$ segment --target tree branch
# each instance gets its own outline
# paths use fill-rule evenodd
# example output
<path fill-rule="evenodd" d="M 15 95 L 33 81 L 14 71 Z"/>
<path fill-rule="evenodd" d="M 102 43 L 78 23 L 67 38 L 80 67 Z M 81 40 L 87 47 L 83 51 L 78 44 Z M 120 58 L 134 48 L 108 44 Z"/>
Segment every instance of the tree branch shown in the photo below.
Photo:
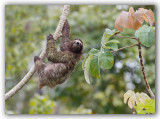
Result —
<path fill-rule="evenodd" d="M 36 71 L 35 65 L 33 65 L 29 71 L 19 83 L 10 90 L 10 91 L 5 94 L 5 100 L 9 99 L 10 98 L 15 94 L 29 81 L 32 76 Z M 61 15 L 59 23 L 53 36 L 55 40 L 56 38 L 56 40 L 61 36 L 61 32 L 65 21 L 70 9 L 70 5 L 64 5 L 63 12 L 62 10 L 62 15 Z M 41 54 L 40 53 L 40 58 L 44 59 L 46 55 L 46 50 L 47 49 L 43 50 Z"/>
<path fill-rule="evenodd" d="M 152 91 L 146 78 L 146 76 L 144 67 L 141 51 L 142 53 L 141 48 L 141 43 L 138 38 L 134 37 L 125 36 L 121 36 L 117 35 L 117 34 L 121 33 L 119 32 L 115 34 L 114 35 L 121 38 L 127 38 L 136 40 L 138 42 L 137 46 L 138 46 L 139 57 L 140 61 L 141 69 L 143 76 L 144 81 L 146 85 L 146 87 L 148 91 L 152 98 L 155 98 L 155 96 Z M 120 48 L 122 49 L 126 48 L 124 47 L 125 48 Z M 135 43 L 135 45 L 136 45 L 136 44 Z M 119 48 L 119 50 L 120 50 L 120 49 Z"/>
<path fill-rule="evenodd" d="M 141 49 L 141 44 L 139 42 L 138 47 L 139 56 L 141 67 L 141 69 L 143 76 L 144 81 L 146 85 L 146 87 L 148 91 L 152 97 L 153 98 L 155 98 L 155 96 L 152 91 L 148 83 L 146 78 L 144 66 L 141 52 L 142 52 Z"/>

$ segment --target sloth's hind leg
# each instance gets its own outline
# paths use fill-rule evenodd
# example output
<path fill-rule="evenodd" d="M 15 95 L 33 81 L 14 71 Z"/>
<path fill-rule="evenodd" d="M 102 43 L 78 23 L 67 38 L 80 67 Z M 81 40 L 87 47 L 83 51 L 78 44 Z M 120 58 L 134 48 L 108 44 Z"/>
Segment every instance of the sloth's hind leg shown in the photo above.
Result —
<path fill-rule="evenodd" d="M 44 86 L 45 86 L 42 81 L 42 80 L 44 76 L 44 70 L 46 66 L 46 64 L 37 56 L 35 56 L 34 59 L 35 64 L 37 71 L 39 75 L 39 89 L 40 89 Z"/>
<path fill-rule="evenodd" d="M 34 58 L 34 62 L 37 70 L 39 71 L 37 72 L 44 70 L 44 69 L 46 66 L 46 65 L 41 59 L 39 56 L 35 56 Z"/>

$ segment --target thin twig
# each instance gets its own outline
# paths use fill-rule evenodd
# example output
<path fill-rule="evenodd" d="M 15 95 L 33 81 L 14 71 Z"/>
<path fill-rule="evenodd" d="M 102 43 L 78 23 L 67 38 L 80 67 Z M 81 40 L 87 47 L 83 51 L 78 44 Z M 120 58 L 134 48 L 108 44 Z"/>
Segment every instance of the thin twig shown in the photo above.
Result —
<path fill-rule="evenodd" d="M 141 44 L 139 42 L 138 47 L 139 56 L 141 67 L 141 69 L 143 76 L 144 81 L 146 85 L 146 87 L 148 91 L 154 100 L 155 96 L 152 91 L 148 83 L 146 78 L 144 66 L 142 56 Z"/>
<path fill-rule="evenodd" d="M 5 100 L 9 99 L 10 98 L 15 94 L 29 81 L 32 76 L 36 71 L 35 65 L 33 65 L 29 71 L 19 83 L 15 86 L 8 92 L 5 94 Z M 71 5 L 64 5 L 63 12 L 62 10 L 62 15 L 61 15 L 59 23 L 53 36 L 55 40 L 56 39 L 57 40 L 61 35 L 61 33 L 64 23 L 69 12 L 70 6 Z M 40 53 L 40 58 L 44 59 L 46 55 L 46 50 L 47 49 L 43 50 L 41 54 Z"/>
<path fill-rule="evenodd" d="M 135 108 L 132 108 L 132 113 L 135 114 L 136 114 L 136 112 Z"/>
<path fill-rule="evenodd" d="M 120 38 L 125 38 L 134 39 L 139 43 L 141 42 L 135 37 L 124 36 L 120 36 L 116 34 L 115 35 Z"/>
<path fill-rule="evenodd" d="M 116 51 L 112 51 L 110 52 L 115 52 L 128 48 L 136 46 L 138 46 L 138 44 L 132 44 L 134 45 L 130 45 L 125 47 L 120 48 Z"/>

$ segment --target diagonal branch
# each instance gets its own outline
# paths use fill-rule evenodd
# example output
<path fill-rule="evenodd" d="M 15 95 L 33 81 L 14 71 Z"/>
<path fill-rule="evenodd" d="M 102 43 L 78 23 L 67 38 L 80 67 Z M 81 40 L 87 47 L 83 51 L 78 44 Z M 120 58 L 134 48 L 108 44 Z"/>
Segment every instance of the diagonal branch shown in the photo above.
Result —
<path fill-rule="evenodd" d="M 30 79 L 36 71 L 35 65 L 33 65 L 29 71 L 19 83 L 15 86 L 8 92 L 5 94 L 5 100 L 6 100 L 10 98 L 20 90 Z M 55 40 L 56 38 L 56 40 L 61 36 L 61 32 L 65 21 L 69 12 L 70 6 L 71 5 L 64 5 L 63 12 L 62 10 L 62 15 L 61 15 L 59 23 L 53 36 Z M 44 59 L 46 55 L 46 50 L 47 49 L 43 50 L 41 54 L 40 53 L 40 58 Z"/>
<path fill-rule="evenodd" d="M 142 55 L 141 51 L 142 53 L 141 48 L 141 43 L 138 38 L 134 37 L 125 36 L 121 36 L 117 35 L 117 34 L 121 33 L 119 32 L 115 34 L 114 35 L 121 38 L 127 38 L 136 40 L 138 42 L 137 46 L 138 46 L 139 57 L 140 61 L 141 69 L 143 76 L 144 81 L 147 89 L 152 98 L 155 98 L 155 96 L 152 91 L 146 78 L 146 76 L 144 66 L 142 56 Z M 119 48 L 118 52 L 120 50 Z M 123 47 L 122 49 L 124 49 Z M 136 44 L 135 43 L 135 45 L 136 45 Z M 130 47 L 130 46 L 129 45 L 129 47 Z"/>
<path fill-rule="evenodd" d="M 144 81 L 146 85 L 146 87 L 148 91 L 152 97 L 153 98 L 155 98 L 155 96 L 152 91 L 148 83 L 146 78 L 144 66 L 142 56 L 142 55 L 141 51 L 142 53 L 141 48 L 141 44 L 139 42 L 138 47 L 139 56 L 141 67 L 141 69 L 143 76 Z"/>

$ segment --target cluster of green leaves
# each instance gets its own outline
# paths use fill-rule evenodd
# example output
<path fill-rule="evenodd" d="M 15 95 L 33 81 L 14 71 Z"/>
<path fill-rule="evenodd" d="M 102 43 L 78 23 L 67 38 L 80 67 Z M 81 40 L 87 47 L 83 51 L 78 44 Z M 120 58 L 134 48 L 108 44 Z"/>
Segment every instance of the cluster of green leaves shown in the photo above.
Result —
<path fill-rule="evenodd" d="M 53 101 L 48 98 L 49 97 L 44 95 L 42 96 L 41 96 L 37 94 L 30 100 L 29 107 L 29 114 L 53 114 L 55 105 L 54 102 L 55 101 Z"/>
<path fill-rule="evenodd" d="M 89 52 L 87 56 L 85 58 L 82 64 L 82 67 L 84 71 L 85 78 L 87 83 L 90 84 L 90 71 L 92 75 L 92 76 L 98 79 L 100 79 L 100 66 L 105 69 L 111 69 L 113 65 L 114 61 L 114 58 L 112 54 L 109 50 L 110 49 L 114 51 L 117 51 L 118 49 L 118 45 L 116 44 L 120 42 L 119 41 L 114 39 L 110 40 L 111 37 L 116 33 L 118 33 L 115 30 L 105 29 L 105 31 L 101 40 L 101 48 L 100 50 L 92 48 Z M 149 26 L 145 25 L 144 25 L 138 29 L 135 33 L 135 35 L 140 41 L 142 45 L 148 47 L 152 46 L 152 45 L 154 41 L 155 35 L 155 31 L 154 27 Z M 153 111 L 153 110 L 152 106 L 150 110 L 149 108 L 148 110 Z M 140 108 L 138 104 L 137 107 L 138 105 L 137 109 Z M 139 113 L 143 113 L 144 110 Z M 146 109 L 145 108 L 145 111 L 148 112 L 150 111 L 146 111 Z M 139 105 L 143 106 L 142 104 Z M 149 106 L 148 104 L 147 106 Z"/>
<path fill-rule="evenodd" d="M 138 115 L 139 114 L 155 114 L 155 99 L 147 99 L 146 98 L 145 103 L 141 102 L 139 103 L 135 106 L 134 107 Z"/>
<path fill-rule="evenodd" d="M 138 39 L 139 38 L 140 41 L 142 45 L 148 47 L 152 46 L 153 43 L 155 38 L 155 28 L 147 25 L 144 25 L 138 29 L 135 33 L 135 35 Z"/>
<path fill-rule="evenodd" d="M 118 50 L 118 45 L 116 44 L 120 42 L 119 41 L 114 39 L 112 40 L 109 39 L 116 33 L 118 32 L 115 30 L 111 30 L 107 28 L 106 30 L 105 28 L 105 31 L 101 40 L 101 48 L 100 50 L 92 48 L 89 52 L 85 59 L 84 60 L 82 64 L 82 67 L 84 71 L 85 78 L 88 84 L 90 84 L 90 77 L 89 75 L 91 71 L 92 76 L 94 76 L 96 78 L 100 79 L 100 66 L 102 66 L 102 68 L 107 69 L 111 69 L 114 63 L 114 59 L 113 54 L 108 50 L 111 49 L 115 51 Z"/>

